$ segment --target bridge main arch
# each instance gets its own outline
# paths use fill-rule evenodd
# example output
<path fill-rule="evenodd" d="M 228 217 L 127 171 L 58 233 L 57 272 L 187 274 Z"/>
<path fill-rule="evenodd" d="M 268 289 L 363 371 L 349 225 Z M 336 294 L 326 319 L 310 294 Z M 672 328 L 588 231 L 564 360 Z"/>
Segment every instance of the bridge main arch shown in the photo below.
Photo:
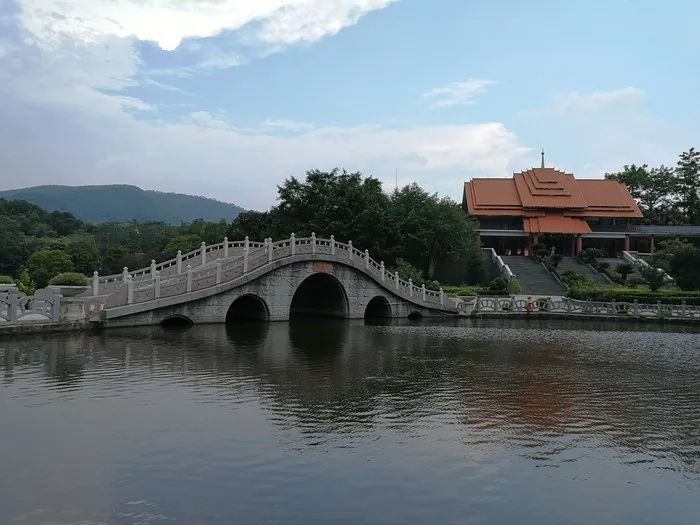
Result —
<path fill-rule="evenodd" d="M 349 302 L 345 288 L 340 280 L 331 274 L 319 272 L 306 277 L 298 286 L 293 295 L 289 309 L 289 317 L 323 317 L 346 318 L 350 316 Z"/>
<path fill-rule="evenodd" d="M 231 324 L 237 320 L 254 321 L 268 321 L 270 316 L 268 307 L 265 301 L 257 295 L 252 293 L 247 293 L 238 297 L 232 302 L 227 311 L 225 324 Z"/>

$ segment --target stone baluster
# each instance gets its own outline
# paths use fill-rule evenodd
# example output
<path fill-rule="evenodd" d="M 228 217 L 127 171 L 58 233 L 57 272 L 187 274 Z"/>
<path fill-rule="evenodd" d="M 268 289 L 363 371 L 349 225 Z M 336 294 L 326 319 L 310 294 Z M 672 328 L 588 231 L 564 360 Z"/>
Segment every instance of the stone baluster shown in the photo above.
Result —
<path fill-rule="evenodd" d="M 348 249 L 349 259 L 352 260 L 353 258 L 353 250 L 354 252 L 353 244 L 351 240 L 349 240 L 348 243 Z"/>
<path fill-rule="evenodd" d="M 397 270 L 394 273 L 395 288 L 398 292 L 399 289 L 400 283 L 400 278 Z"/>
<path fill-rule="evenodd" d="M 127 279 L 127 304 L 133 304 L 134 287 L 133 286 L 133 278 L 130 274 Z"/>
<path fill-rule="evenodd" d="M 370 258 L 368 249 L 365 249 L 364 253 L 365 267 L 367 269 L 369 269 L 370 265 Z"/>
<path fill-rule="evenodd" d="M 426 288 L 424 283 L 421 287 L 422 295 L 422 301 L 425 302 L 426 300 Z"/>
<path fill-rule="evenodd" d="M 192 289 L 192 269 L 191 265 L 188 264 L 186 268 L 186 291 L 191 293 Z"/>
<path fill-rule="evenodd" d="M 660 320 L 663 316 L 663 312 L 662 307 L 660 299 L 658 302 L 657 300 L 657 316 Z"/>
<path fill-rule="evenodd" d="M 331 235 L 330 238 L 330 247 L 331 255 L 335 255 L 336 253 L 336 247 L 334 235 Z"/>
<path fill-rule="evenodd" d="M 296 234 L 292 233 L 289 240 L 291 249 L 291 254 L 292 256 L 295 255 L 295 251 L 296 243 L 295 235 Z"/>
<path fill-rule="evenodd" d="M 413 297 L 414 292 L 413 288 L 414 288 L 413 282 L 411 278 L 409 278 L 409 296 L 412 297 Z"/>
<path fill-rule="evenodd" d="M 156 262 L 153 258 L 151 261 L 150 267 L 150 271 L 151 279 L 153 280 L 155 279 L 156 269 Z"/>
<path fill-rule="evenodd" d="M 216 266 L 216 284 L 220 284 L 222 279 L 222 265 L 219 259 L 217 259 Z"/>
<path fill-rule="evenodd" d="M 381 261 L 380 263 L 381 281 L 384 282 L 385 282 L 385 265 L 384 261 Z"/>
<path fill-rule="evenodd" d="M 315 232 L 312 232 L 311 237 L 311 244 L 312 254 L 315 254 L 316 252 L 316 236 Z"/>
<path fill-rule="evenodd" d="M 244 241 L 244 250 L 249 250 L 249 245 L 250 241 L 249 240 L 249 236 L 245 236 Z"/>
<path fill-rule="evenodd" d="M 439 302 L 441 306 L 444 306 L 444 292 L 442 287 L 440 287 L 439 292 Z M 515 298 L 512 298 L 512 302 L 514 299 Z"/>
<path fill-rule="evenodd" d="M 97 271 L 93 271 L 92 284 L 92 295 L 94 296 L 98 296 L 99 294 L 99 275 Z"/>
<path fill-rule="evenodd" d="M 686 303 L 686 302 L 684 299 L 681 304 L 681 317 L 684 318 L 687 316 Z"/>
<path fill-rule="evenodd" d="M 178 249 L 176 257 L 177 274 L 180 275 L 182 272 L 182 251 Z"/>
<path fill-rule="evenodd" d="M 206 264 L 206 244 L 203 240 L 200 246 L 201 254 L 201 264 L 204 265 Z"/>
<path fill-rule="evenodd" d="M 125 283 L 127 282 L 129 276 L 128 267 L 124 266 L 123 268 L 122 277 L 122 282 Z"/>
<path fill-rule="evenodd" d="M 639 317 L 639 304 L 637 299 L 634 299 L 633 304 L 633 309 L 634 315 L 635 317 Z"/>
<path fill-rule="evenodd" d="M 228 258 L 229 254 L 229 245 L 228 238 L 226 235 L 223 240 L 224 258 Z"/>
<path fill-rule="evenodd" d="M 8 303 L 8 321 L 12 322 L 16 321 L 18 317 L 19 299 L 19 294 L 17 288 L 9 288 L 7 297 Z"/>
<path fill-rule="evenodd" d="M 268 259 L 268 263 L 272 262 L 273 256 L 273 250 L 274 250 L 272 237 L 268 238 L 268 253 L 267 251 Z"/>
<path fill-rule="evenodd" d="M 62 297 L 60 294 L 56 294 L 52 296 L 51 309 L 51 319 L 55 322 L 60 322 L 61 302 Z"/>
<path fill-rule="evenodd" d="M 154 299 L 159 299 L 160 297 L 161 279 L 160 272 L 156 271 L 155 275 L 154 292 Z"/>

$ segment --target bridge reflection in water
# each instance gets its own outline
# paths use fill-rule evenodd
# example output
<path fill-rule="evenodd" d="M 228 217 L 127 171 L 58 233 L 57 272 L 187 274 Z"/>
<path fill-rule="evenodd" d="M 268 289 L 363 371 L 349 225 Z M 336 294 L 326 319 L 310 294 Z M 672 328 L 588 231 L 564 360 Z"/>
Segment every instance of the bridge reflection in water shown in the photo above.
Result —
<path fill-rule="evenodd" d="M 138 501 L 144 511 L 185 522 L 203 521 L 196 508 L 245 521 L 303 521 L 311 508 L 319 522 L 342 516 L 353 522 L 457 521 L 468 515 L 477 521 L 562 522 L 573 515 L 599 522 L 645 522 L 684 523 L 700 511 L 700 477 L 698 429 L 700 425 L 700 358 L 697 352 L 697 332 L 610 324 L 593 333 L 577 322 L 451 321 L 430 326 L 418 323 L 299 318 L 290 323 L 266 323 L 235 320 L 225 326 L 195 326 L 182 331 L 150 327 L 0 342 L 1 441 L 6 469 L 24 474 L 0 481 L 0 523 L 30 514 L 36 503 L 27 495 L 42 493 L 42 508 L 59 518 L 117 521 Z M 39 451 L 56 450 L 50 458 Z"/>

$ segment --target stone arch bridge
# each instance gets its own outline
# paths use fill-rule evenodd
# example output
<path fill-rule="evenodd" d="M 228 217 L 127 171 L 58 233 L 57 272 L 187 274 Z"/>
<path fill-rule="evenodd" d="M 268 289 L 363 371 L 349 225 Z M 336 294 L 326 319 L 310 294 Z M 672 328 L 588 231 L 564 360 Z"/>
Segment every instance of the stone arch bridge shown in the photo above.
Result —
<path fill-rule="evenodd" d="M 101 321 L 107 326 L 128 326 L 178 323 L 222 323 L 235 319 L 287 320 L 296 315 L 326 316 L 340 318 L 454 316 L 461 312 L 461 301 L 446 297 L 442 290 L 434 291 L 419 287 L 386 270 L 384 263 L 373 260 L 367 250 L 361 251 L 353 247 L 352 242 L 345 243 L 319 238 L 313 235 L 307 238 L 296 238 L 293 234 L 289 239 L 273 242 L 270 238 L 262 242 L 230 241 L 208 246 L 203 243 L 199 249 L 158 264 L 153 260 L 150 267 L 132 272 L 125 268 L 122 274 L 103 277 L 94 274 L 89 298 L 86 298 L 91 319 Z"/>

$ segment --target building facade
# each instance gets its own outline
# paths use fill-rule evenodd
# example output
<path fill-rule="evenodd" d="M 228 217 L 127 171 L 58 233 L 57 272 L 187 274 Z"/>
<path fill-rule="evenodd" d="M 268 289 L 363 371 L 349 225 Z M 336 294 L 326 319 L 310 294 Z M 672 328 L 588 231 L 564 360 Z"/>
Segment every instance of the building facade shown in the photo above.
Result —
<path fill-rule="evenodd" d="M 515 173 L 512 178 L 476 178 L 464 183 L 463 205 L 468 213 L 478 221 L 478 231 L 483 246 L 494 248 L 500 255 L 528 255 L 530 246 L 542 242 L 556 248 L 557 252 L 566 255 L 577 255 L 583 249 L 589 247 L 601 248 L 609 257 L 616 257 L 623 251 L 654 252 L 655 244 L 662 240 L 676 238 L 700 238 L 700 226 L 651 226 L 638 224 L 643 215 L 625 185 L 613 180 L 576 179 L 573 174 L 546 167 L 541 167 Z"/>

